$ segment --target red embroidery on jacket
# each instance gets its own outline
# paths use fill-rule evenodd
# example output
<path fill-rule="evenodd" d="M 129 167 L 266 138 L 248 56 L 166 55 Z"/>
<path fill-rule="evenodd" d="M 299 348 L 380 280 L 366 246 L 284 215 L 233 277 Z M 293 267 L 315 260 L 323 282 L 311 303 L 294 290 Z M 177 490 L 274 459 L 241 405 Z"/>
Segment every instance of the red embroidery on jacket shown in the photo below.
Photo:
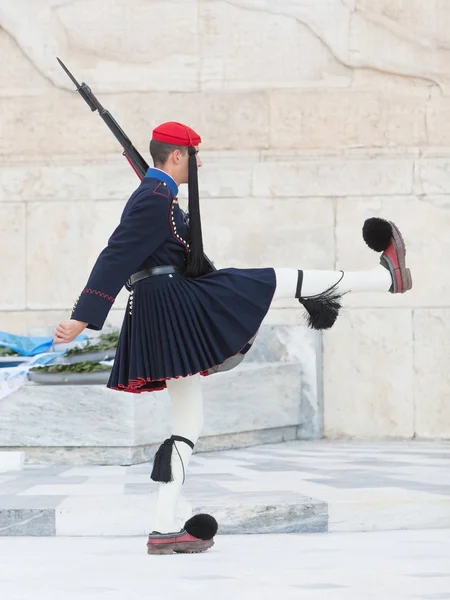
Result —
<path fill-rule="evenodd" d="M 160 195 L 166 198 L 169 198 L 170 195 L 170 191 L 167 185 L 167 184 L 162 183 L 160 182 L 154 190 L 153 193 L 157 195 Z M 163 193 L 160 191 L 159 191 L 162 186 Z"/>
<path fill-rule="evenodd" d="M 115 302 L 115 298 L 97 290 L 92 289 L 88 288 L 86 288 L 82 291 L 82 295 L 84 293 L 94 294 L 101 297 L 106 299 L 113 303 Z"/>

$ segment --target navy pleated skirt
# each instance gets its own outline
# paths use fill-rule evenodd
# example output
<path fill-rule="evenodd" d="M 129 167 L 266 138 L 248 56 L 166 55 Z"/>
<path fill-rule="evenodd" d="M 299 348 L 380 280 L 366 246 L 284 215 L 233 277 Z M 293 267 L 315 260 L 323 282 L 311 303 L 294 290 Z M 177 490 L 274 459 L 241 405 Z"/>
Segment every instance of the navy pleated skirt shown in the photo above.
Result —
<path fill-rule="evenodd" d="M 218 270 L 204 276 L 194 279 L 178 274 L 152 276 L 137 283 L 129 299 L 108 387 L 113 389 L 136 393 L 165 389 L 167 379 L 182 377 L 199 373 L 206 376 L 208 370 L 221 364 L 241 351 L 258 331 L 272 301 L 276 286 L 275 272 L 272 268 L 250 269 L 237 269 L 232 268 Z"/>

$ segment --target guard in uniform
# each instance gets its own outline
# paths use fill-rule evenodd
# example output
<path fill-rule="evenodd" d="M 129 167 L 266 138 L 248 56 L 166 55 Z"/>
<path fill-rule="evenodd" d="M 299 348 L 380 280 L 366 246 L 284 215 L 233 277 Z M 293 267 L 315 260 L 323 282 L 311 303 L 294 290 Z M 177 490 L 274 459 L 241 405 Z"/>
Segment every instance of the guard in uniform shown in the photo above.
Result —
<path fill-rule="evenodd" d="M 267 268 L 214 270 L 204 257 L 199 203 L 197 169 L 202 165 L 197 152 L 202 139 L 194 130 L 180 123 L 171 122 L 160 125 L 153 132 L 150 149 L 154 164 L 126 204 L 120 222 L 97 260 L 72 312 L 71 319 L 58 325 L 55 336 L 55 343 L 68 343 L 86 328 L 101 330 L 119 292 L 126 285 L 129 295 L 114 364 L 108 384 L 108 388 L 133 393 L 138 393 L 168 389 L 172 404 L 174 434 L 160 446 L 154 460 L 152 479 L 159 483 L 155 523 L 147 544 L 148 554 L 161 554 L 203 552 L 213 545 L 218 525 L 211 515 L 196 515 L 187 521 L 180 532 L 176 522 L 176 507 L 191 455 L 203 426 L 203 405 L 200 377 L 212 374 L 246 348 L 256 335 L 274 299 L 286 298 L 297 299 L 307 311 L 309 325 L 316 329 L 329 329 L 338 317 L 341 295 L 350 292 L 380 292 L 403 293 L 412 287 L 410 272 L 405 263 L 406 249 L 400 233 L 393 223 L 379 219 L 369 219 L 364 223 L 363 236 L 370 247 L 381 253 L 380 264 L 372 270 L 359 272 L 311 271 Z M 177 198 L 179 185 L 188 183 L 189 197 L 188 215 L 181 210 Z"/>

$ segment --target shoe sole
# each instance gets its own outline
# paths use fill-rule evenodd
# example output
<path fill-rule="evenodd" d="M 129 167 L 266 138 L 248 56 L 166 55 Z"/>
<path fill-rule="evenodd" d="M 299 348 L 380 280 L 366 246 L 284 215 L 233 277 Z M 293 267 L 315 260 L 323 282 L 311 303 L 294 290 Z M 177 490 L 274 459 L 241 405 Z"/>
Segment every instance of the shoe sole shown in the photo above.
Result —
<path fill-rule="evenodd" d="M 186 542 L 162 544 L 151 544 L 147 546 L 147 554 L 152 555 L 165 555 L 183 553 L 190 554 L 201 553 L 206 551 L 214 545 L 214 539 L 209 540 L 204 540 L 194 543 L 190 542 Z"/>
<path fill-rule="evenodd" d="M 391 225 L 392 229 L 392 234 L 393 240 L 397 250 L 398 261 L 403 285 L 402 286 L 402 293 L 409 291 L 412 287 L 412 276 L 409 268 L 406 267 L 406 245 L 404 241 L 403 237 L 400 231 L 397 227 L 393 222 L 389 221 Z"/>

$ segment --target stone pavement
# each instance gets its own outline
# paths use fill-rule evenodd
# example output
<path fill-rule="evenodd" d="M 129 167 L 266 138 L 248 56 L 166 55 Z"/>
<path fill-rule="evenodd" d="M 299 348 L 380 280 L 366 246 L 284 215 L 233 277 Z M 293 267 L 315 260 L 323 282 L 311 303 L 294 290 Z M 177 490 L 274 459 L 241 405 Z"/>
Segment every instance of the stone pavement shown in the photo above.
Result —
<path fill-rule="evenodd" d="M 198 598 L 257 600 L 387 600 L 448 600 L 450 596 L 450 530 L 432 530 L 428 531 L 410 531 L 292 535 L 240 536 L 218 536 L 214 547 L 208 553 L 196 555 L 146 556 L 145 540 L 137 538 L 0 538 L 0 597 L 5 600 L 138 600 L 145 598 L 161 600 L 182 600 Z"/>
<path fill-rule="evenodd" d="M 302 441 L 215 453 L 194 455 L 180 508 L 180 526 L 192 512 L 206 511 L 217 517 L 221 534 L 258 533 L 298 533 L 440 528 L 450 528 L 450 444 L 445 442 L 400 442 Z M 26 466 L 22 471 L 0 474 L 0 536 L 122 536 L 145 535 L 151 527 L 152 508 L 156 486 L 150 479 L 150 464 L 127 467 L 50 467 Z"/>

